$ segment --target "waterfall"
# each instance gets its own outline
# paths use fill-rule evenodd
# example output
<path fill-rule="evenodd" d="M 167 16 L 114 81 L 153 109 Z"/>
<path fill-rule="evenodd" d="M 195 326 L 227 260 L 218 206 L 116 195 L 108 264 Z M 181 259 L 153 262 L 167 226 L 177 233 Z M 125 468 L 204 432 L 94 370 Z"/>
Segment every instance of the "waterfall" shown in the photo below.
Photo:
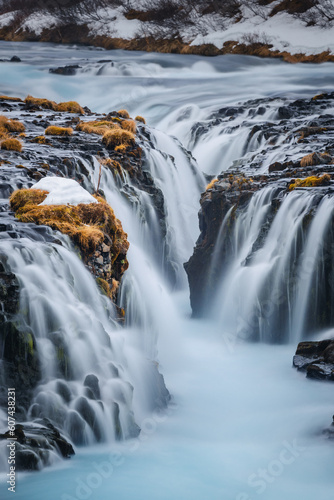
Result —
<path fill-rule="evenodd" d="M 334 197 L 327 195 L 320 197 L 318 192 L 300 189 L 285 194 L 276 187 L 267 187 L 255 193 L 247 207 L 240 212 L 233 223 L 231 210 L 226 216 L 222 224 L 222 229 L 216 242 L 209 276 L 216 278 L 216 288 L 214 294 L 205 300 L 212 303 L 209 313 L 219 321 L 226 335 L 246 340 L 256 339 L 265 342 L 298 342 L 318 328 L 330 326 L 333 320 L 329 304 L 333 301 L 332 273 L 332 256 L 329 250 L 333 245 L 332 232 Z M 226 244 L 229 254 L 222 264 L 218 257 Z M 278 210 L 273 201 L 279 199 Z M 229 223 L 232 229 L 227 229 Z"/>
<path fill-rule="evenodd" d="M 7 264 L 11 271 L 15 273 L 21 284 L 20 309 L 20 323 L 33 333 L 41 365 L 41 379 L 34 391 L 34 397 L 27 415 L 27 419 L 48 418 L 66 433 L 75 444 L 86 444 L 98 441 L 108 441 L 136 435 L 138 429 L 134 421 L 132 405 L 133 382 L 123 348 L 124 335 L 115 322 L 115 314 L 110 302 L 101 295 L 94 280 L 68 244 L 63 246 L 32 241 L 23 237 L 17 241 L 7 241 L 2 243 L 2 251 L 7 257 Z"/>

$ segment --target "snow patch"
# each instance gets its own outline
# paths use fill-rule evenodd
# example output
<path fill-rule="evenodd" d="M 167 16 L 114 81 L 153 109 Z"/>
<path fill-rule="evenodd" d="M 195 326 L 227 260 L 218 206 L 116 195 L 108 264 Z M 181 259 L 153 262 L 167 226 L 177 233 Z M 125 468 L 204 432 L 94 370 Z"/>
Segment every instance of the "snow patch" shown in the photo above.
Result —
<path fill-rule="evenodd" d="M 230 41 L 234 41 L 244 43 L 244 37 L 248 35 L 253 35 L 259 42 L 268 41 L 273 45 L 272 50 L 287 51 L 292 54 L 303 53 L 307 55 L 317 54 L 322 52 L 328 50 L 334 53 L 334 27 L 326 29 L 317 26 L 307 27 L 299 20 L 286 13 L 280 13 L 272 17 L 265 20 L 259 16 L 253 17 L 235 24 L 232 24 L 224 30 L 214 31 L 204 36 L 199 35 L 192 41 L 191 45 L 201 45 L 207 43 L 213 44 L 221 50 L 225 42 Z"/>
<path fill-rule="evenodd" d="M 31 189 L 38 189 L 48 191 L 49 193 L 44 201 L 40 205 L 75 205 L 83 204 L 98 203 L 98 201 L 76 181 L 71 179 L 49 176 L 51 177 L 46 177 L 37 182 Z"/>
<path fill-rule="evenodd" d="M 27 18 L 22 25 L 23 29 L 34 33 L 39 36 L 44 29 L 48 29 L 55 26 L 56 22 L 54 16 L 44 13 L 34 13 L 27 17 Z"/>

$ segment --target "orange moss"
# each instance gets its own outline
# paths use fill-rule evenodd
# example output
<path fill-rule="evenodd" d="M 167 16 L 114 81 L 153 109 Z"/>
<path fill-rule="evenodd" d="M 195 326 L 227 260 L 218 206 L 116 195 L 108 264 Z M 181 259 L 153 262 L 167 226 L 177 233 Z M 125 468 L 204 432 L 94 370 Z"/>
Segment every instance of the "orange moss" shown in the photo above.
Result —
<path fill-rule="evenodd" d="M 103 135 L 102 141 L 105 146 L 109 147 L 113 147 L 114 149 L 118 146 L 123 146 L 126 148 L 129 146 L 135 146 L 135 138 L 134 134 L 126 130 L 121 129 L 117 129 L 109 130 Z"/>
<path fill-rule="evenodd" d="M 127 110 L 123 109 L 122 109 L 118 111 L 118 115 L 123 118 L 125 119 L 129 119 L 130 117 L 130 116 Z"/>
<path fill-rule="evenodd" d="M 12 138 L 7 138 L 9 139 L 4 139 L 1 143 L 1 149 L 5 150 L 9 150 L 21 152 L 22 150 L 22 144 L 18 139 Z"/>
<path fill-rule="evenodd" d="M 135 120 L 144 124 L 146 124 L 146 121 L 144 117 L 143 119 L 143 117 L 139 115 L 135 117 Z"/>
<path fill-rule="evenodd" d="M 123 120 L 121 123 L 121 125 L 122 129 L 126 130 L 134 134 L 136 133 L 136 128 L 137 130 L 136 124 L 134 120 Z"/>
<path fill-rule="evenodd" d="M 316 176 L 311 176 L 304 179 L 296 179 L 292 180 L 289 186 L 289 191 L 291 191 L 298 187 L 315 187 L 319 186 L 328 185 L 330 182 L 331 178 L 329 174 L 325 174 L 320 177 Z"/>
<path fill-rule="evenodd" d="M 73 131 L 73 129 L 69 127 L 49 126 L 45 131 L 45 135 L 60 136 L 68 136 L 72 135 Z"/>

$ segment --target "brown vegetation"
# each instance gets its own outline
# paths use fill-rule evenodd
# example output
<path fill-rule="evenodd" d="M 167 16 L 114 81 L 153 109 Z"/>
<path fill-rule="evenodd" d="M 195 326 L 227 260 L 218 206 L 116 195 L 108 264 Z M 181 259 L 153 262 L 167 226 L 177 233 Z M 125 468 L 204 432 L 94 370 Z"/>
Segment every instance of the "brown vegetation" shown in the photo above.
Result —
<path fill-rule="evenodd" d="M 135 117 L 135 120 L 144 124 L 146 124 L 146 121 L 144 117 L 143 119 L 143 117 L 139 115 Z"/>
<path fill-rule="evenodd" d="M 129 119 L 130 117 L 130 116 L 127 110 L 123 109 L 122 109 L 118 111 L 118 115 L 123 118 L 125 119 Z"/>
<path fill-rule="evenodd" d="M 108 130 L 103 136 L 102 141 L 105 146 L 110 147 L 115 149 L 118 145 L 126 148 L 130 146 L 135 146 L 135 138 L 134 134 L 126 130 L 116 128 L 118 129 Z"/>
<path fill-rule="evenodd" d="M 45 131 L 45 135 L 60 136 L 68 136 L 72 135 L 73 131 L 74 130 L 70 127 L 69 127 L 49 126 Z"/>
<path fill-rule="evenodd" d="M 13 138 L 9 138 L 1 141 L 1 149 L 6 150 L 10 150 L 20 152 L 22 151 L 22 143 L 17 139 Z"/>
<path fill-rule="evenodd" d="M 135 134 L 137 129 L 136 124 L 134 120 L 123 120 L 121 123 L 121 125 L 122 129 L 126 130 L 134 134 Z"/>
<path fill-rule="evenodd" d="M 86 114 L 84 110 L 78 103 L 74 101 L 62 102 L 58 104 L 54 101 L 49 100 L 44 98 L 35 98 L 30 95 L 26 97 L 24 101 L 27 107 L 32 109 L 39 108 L 61 112 L 65 112 L 81 114 L 81 115 Z"/>
<path fill-rule="evenodd" d="M 104 133 L 108 130 L 114 129 L 116 128 L 120 128 L 118 124 L 114 123 L 111 121 L 102 121 L 94 120 L 96 121 L 81 122 L 77 125 L 76 130 L 82 131 L 86 133 L 93 134 L 104 135 Z"/>
<path fill-rule="evenodd" d="M 123 231 L 120 223 L 116 218 L 112 209 L 103 198 L 96 196 L 98 203 L 86 204 L 80 204 L 76 206 L 64 205 L 39 205 L 45 198 L 48 192 L 34 189 L 22 189 L 14 192 L 10 198 L 10 203 L 12 208 L 15 212 L 18 219 L 23 222 L 33 222 L 40 225 L 46 225 L 69 236 L 73 241 L 83 251 L 85 255 L 89 255 L 93 253 L 98 245 L 104 242 L 105 234 L 114 239 L 114 245 L 118 250 L 113 256 L 114 262 L 121 251 L 126 253 L 128 247 L 127 236 Z"/>
<path fill-rule="evenodd" d="M 304 179 L 293 179 L 289 185 L 289 191 L 291 191 L 298 187 L 315 187 L 319 186 L 328 185 L 330 182 L 331 178 L 329 174 L 325 174 L 320 177 L 316 176 L 311 176 Z"/>
<path fill-rule="evenodd" d="M 21 98 L 8 96 L 4 95 L 0 95 L 0 101 L 6 101 L 19 102 L 23 102 Z"/>

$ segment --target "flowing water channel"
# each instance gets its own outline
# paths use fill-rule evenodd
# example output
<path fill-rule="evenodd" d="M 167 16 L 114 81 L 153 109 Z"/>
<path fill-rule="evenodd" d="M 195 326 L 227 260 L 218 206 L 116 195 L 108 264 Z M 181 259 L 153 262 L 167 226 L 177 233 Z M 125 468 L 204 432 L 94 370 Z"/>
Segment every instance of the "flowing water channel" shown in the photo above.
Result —
<path fill-rule="evenodd" d="M 82 430 L 84 446 L 77 447 L 75 456 L 34 474 L 20 474 L 17 480 L 17 500 L 49 499 L 188 500 L 313 499 L 332 500 L 333 445 L 321 433 L 329 424 L 333 412 L 332 383 L 311 381 L 291 367 L 296 343 L 307 335 L 315 339 L 318 333 L 306 331 L 305 323 L 311 279 L 321 279 L 317 265 L 322 240 L 334 207 L 332 198 L 323 198 L 307 234 L 302 234 L 303 250 L 299 268 L 312 261 L 313 268 L 302 274 L 293 297 L 288 297 L 288 283 L 281 277 L 296 258 L 296 245 L 303 215 L 313 201 L 310 194 L 298 192 L 284 200 L 260 251 L 252 256 L 253 266 L 244 267 L 265 217 L 271 195 L 270 188 L 259 192 L 235 226 L 235 247 L 230 267 L 221 277 L 221 285 L 205 319 L 191 319 L 187 279 L 182 265 L 189 259 L 199 233 L 198 224 L 199 199 L 207 184 L 206 175 L 216 175 L 241 161 L 246 162 L 265 147 L 261 140 L 248 141 L 249 130 L 259 122 L 275 120 L 279 103 L 333 90 L 333 65 L 289 65 L 282 62 L 239 56 L 208 57 L 101 51 L 95 48 L 0 42 L 0 59 L 20 55 L 22 64 L 1 63 L 0 93 L 22 97 L 28 94 L 60 101 L 75 100 L 97 112 L 107 112 L 125 107 L 133 115 L 145 116 L 154 149 L 147 148 L 147 166 L 164 196 L 167 231 L 163 238 L 149 196 L 133 191 L 138 204 L 127 205 L 114 178 L 105 172 L 100 184 L 130 239 L 129 268 L 125 275 L 120 299 L 127 311 L 127 324 L 121 331 L 112 319 L 113 315 L 66 239 L 60 251 L 50 244 L 26 240 L 0 242 L 2 251 L 10 257 L 10 264 L 23 285 L 22 300 L 45 360 L 44 373 L 45 383 L 38 388 L 34 404 L 52 412 L 57 390 L 49 342 L 42 334 L 51 327 L 60 331 L 70 347 L 73 375 L 69 386 L 74 404 L 62 407 L 59 423 L 73 442 L 78 424 L 76 409 L 84 393 L 79 381 L 93 371 L 103 384 L 102 401 L 116 400 L 123 441 L 117 440 L 111 424 L 115 415 L 103 413 L 96 402 L 94 410 L 98 423 L 93 432 Z M 269 283 L 288 299 L 286 325 L 280 327 L 274 312 L 260 328 L 260 342 L 252 343 L 237 335 L 238 325 L 258 315 L 260 298 Z M 249 106 L 225 123 L 205 127 L 220 109 L 231 108 L 251 99 L 257 112 L 249 113 Z M 173 398 L 165 410 L 157 403 L 157 365 Z M 75 76 L 50 75 L 48 68 L 76 64 L 80 66 Z M 281 155 L 280 147 L 263 158 L 263 170 Z M 98 168 L 89 168 L 90 180 L 97 180 Z M 0 485 L 5 499 L 8 491 L 4 481 Z M 200 134 L 195 132 L 198 122 L 204 124 Z M 142 431 L 136 436 L 134 419 Z M 265 298 L 272 303 L 278 300 L 275 295 Z M 117 368 L 117 380 L 110 375 Z"/>

